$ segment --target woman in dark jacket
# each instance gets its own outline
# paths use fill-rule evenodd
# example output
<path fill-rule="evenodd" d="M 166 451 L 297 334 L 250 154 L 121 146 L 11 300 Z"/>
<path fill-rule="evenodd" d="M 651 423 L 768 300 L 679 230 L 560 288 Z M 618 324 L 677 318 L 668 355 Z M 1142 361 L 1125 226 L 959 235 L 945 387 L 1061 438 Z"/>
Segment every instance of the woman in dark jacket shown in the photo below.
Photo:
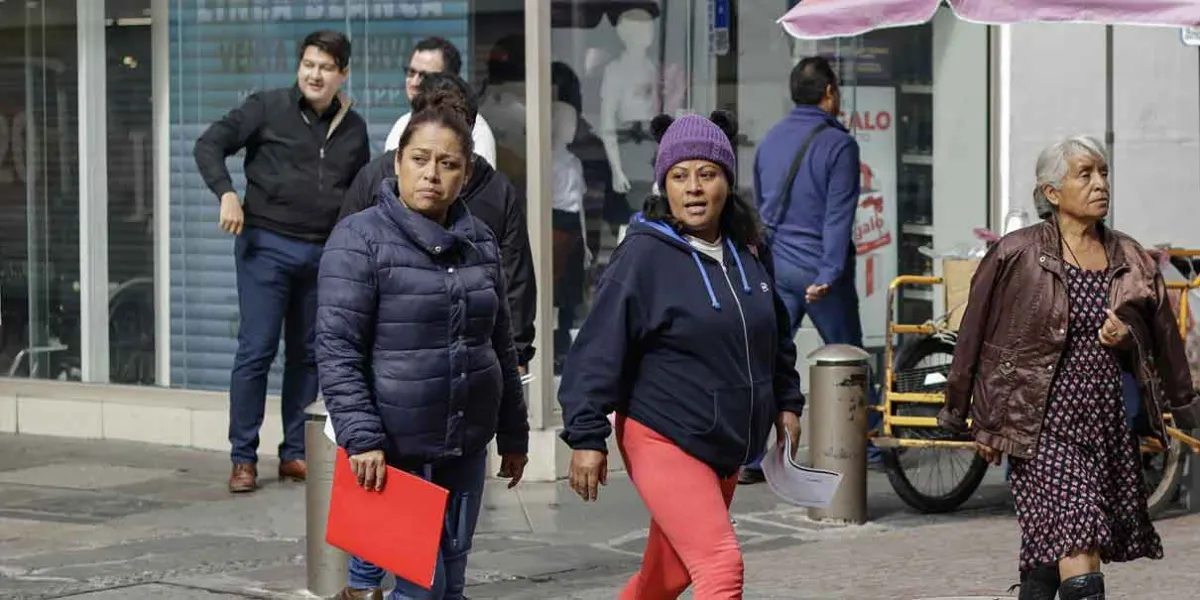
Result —
<path fill-rule="evenodd" d="M 737 131 L 730 116 L 714 112 L 713 121 L 693 114 L 674 121 L 663 114 L 651 124 L 659 145 L 655 166 L 656 182 L 665 195 L 650 197 L 601 277 L 592 308 L 567 359 L 559 397 L 564 416 L 563 438 L 572 449 L 570 485 L 586 501 L 594 500 L 607 475 L 606 440 L 611 430 L 607 414 L 616 411 L 616 438 L 632 480 L 653 518 L 641 571 L 628 582 L 619 598 L 675 598 L 694 582 L 697 600 L 742 598 L 742 556 L 728 513 L 740 465 L 764 444 L 772 423 L 796 446 L 803 403 L 787 315 L 774 289 L 770 259 L 763 247 L 755 212 L 732 192 L 736 163 L 730 139 Z"/>
<path fill-rule="evenodd" d="M 1149 518 L 1137 440 L 1127 423 L 1122 392 L 1122 370 L 1127 370 L 1138 378 L 1153 434 L 1166 444 L 1163 411 L 1169 409 L 1180 427 L 1195 428 L 1198 407 L 1182 341 L 1156 261 L 1134 240 L 1103 225 L 1109 206 L 1108 160 L 1102 144 L 1088 137 L 1072 137 L 1047 147 L 1037 160 L 1034 199 L 1043 223 L 1006 235 L 984 257 L 975 274 L 947 385 L 946 405 L 938 420 L 950 430 L 967 430 L 967 417 L 980 454 L 998 465 L 1003 454 L 1011 456 L 1013 493 L 1022 537 L 1020 556 L 1021 599 L 1099 600 L 1105 597 L 1101 563 L 1163 557 L 1162 543 Z"/>
<path fill-rule="evenodd" d="M 317 324 L 317 354 L 320 382 L 339 445 L 347 450 L 354 473 L 365 488 L 382 489 L 387 464 L 419 474 L 450 491 L 450 504 L 432 593 L 400 580 L 392 598 L 462 599 L 467 556 L 479 511 L 485 477 L 487 444 L 495 436 L 502 459 L 501 475 L 519 483 L 526 461 L 529 427 L 511 332 L 498 246 L 491 230 L 471 215 L 458 195 L 471 170 L 471 130 L 462 111 L 447 107 L 415 113 L 400 141 L 396 169 L 398 179 L 385 179 L 374 207 L 345 218 L 336 227 L 326 245 L 320 267 Z M 352 558 L 350 587 L 354 587 L 355 566 Z"/>
<path fill-rule="evenodd" d="M 537 293 L 527 228 L 525 199 L 502 172 L 496 170 L 480 155 L 473 153 L 471 175 L 459 194 L 473 215 L 490 227 L 498 238 L 519 363 L 523 368 L 532 360 L 534 353 L 536 299 Z M 478 113 L 478 106 L 470 86 L 458 76 L 447 72 L 424 74 L 411 106 L 413 113 L 429 108 L 457 105 L 465 112 L 468 126 L 474 127 Z M 377 192 L 383 180 L 396 177 L 396 149 L 383 153 L 360 170 L 345 195 L 338 220 L 376 205 Z"/>

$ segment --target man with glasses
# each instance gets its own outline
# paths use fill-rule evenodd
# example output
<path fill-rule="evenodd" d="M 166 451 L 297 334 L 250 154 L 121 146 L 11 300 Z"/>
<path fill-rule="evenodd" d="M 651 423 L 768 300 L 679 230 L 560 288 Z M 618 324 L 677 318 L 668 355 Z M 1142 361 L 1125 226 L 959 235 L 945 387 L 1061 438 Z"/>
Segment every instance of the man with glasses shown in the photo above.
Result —
<path fill-rule="evenodd" d="M 461 76 L 462 58 L 457 47 L 445 38 L 434 36 L 419 41 L 414 47 L 406 73 L 406 93 L 410 103 L 417 94 L 424 74 L 446 72 Z M 478 115 L 473 129 L 474 153 L 484 158 L 493 169 L 496 164 L 496 142 L 492 131 L 482 115 Z M 400 117 L 394 125 L 385 142 L 385 152 L 397 149 L 400 139 L 413 113 L 409 112 Z"/>

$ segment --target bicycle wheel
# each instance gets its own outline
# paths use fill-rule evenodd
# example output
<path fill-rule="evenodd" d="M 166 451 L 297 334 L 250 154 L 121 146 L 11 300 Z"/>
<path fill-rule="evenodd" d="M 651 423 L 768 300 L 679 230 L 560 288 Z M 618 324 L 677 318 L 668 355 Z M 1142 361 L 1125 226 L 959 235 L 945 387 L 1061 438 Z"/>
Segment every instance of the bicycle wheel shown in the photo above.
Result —
<path fill-rule="evenodd" d="M 155 344 L 154 289 L 153 281 L 148 278 L 138 278 L 123 283 L 110 294 L 109 338 L 110 342 L 110 379 L 111 383 L 149 385 L 155 383 Z"/>
<path fill-rule="evenodd" d="M 988 464 L 972 450 L 944 449 L 894 448 L 885 450 L 883 458 L 890 484 L 903 501 L 917 511 L 928 514 L 952 512 L 968 500 L 979 486 L 988 469 Z M 901 348 L 897 355 L 893 390 L 902 393 L 940 393 L 944 390 L 954 349 L 954 341 L 938 336 L 927 336 L 915 340 Z M 954 440 L 963 438 L 940 428 L 893 427 L 893 435 L 899 439 Z M 893 405 L 893 414 L 900 416 L 936 417 L 940 405 L 902 404 Z"/>
<path fill-rule="evenodd" d="M 1171 437 L 1166 449 L 1146 450 L 1144 444 L 1141 456 L 1147 493 L 1147 507 L 1152 520 L 1160 517 L 1178 498 L 1184 462 L 1185 445 L 1180 441 Z"/>

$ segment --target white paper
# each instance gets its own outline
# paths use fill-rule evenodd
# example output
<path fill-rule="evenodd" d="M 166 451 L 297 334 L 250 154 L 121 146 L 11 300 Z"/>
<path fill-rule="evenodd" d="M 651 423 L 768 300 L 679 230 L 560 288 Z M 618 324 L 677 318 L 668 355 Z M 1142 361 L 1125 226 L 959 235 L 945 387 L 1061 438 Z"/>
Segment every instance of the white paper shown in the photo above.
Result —
<path fill-rule="evenodd" d="M 324 435 L 332 442 L 336 445 L 337 443 L 335 432 L 331 419 L 327 417 L 323 431 Z M 521 384 L 526 385 L 533 381 L 534 377 L 532 374 L 526 374 L 521 377 Z"/>
<path fill-rule="evenodd" d="M 323 431 L 326 437 L 332 442 L 336 445 L 337 443 L 335 432 L 332 424 L 332 420 L 327 417 L 325 423 Z"/>
<path fill-rule="evenodd" d="M 790 503 L 803 507 L 822 509 L 828 508 L 842 478 L 840 473 L 809 468 L 798 464 L 793 460 L 789 438 L 784 445 L 773 444 L 762 460 L 761 466 L 768 485 L 777 496 Z"/>

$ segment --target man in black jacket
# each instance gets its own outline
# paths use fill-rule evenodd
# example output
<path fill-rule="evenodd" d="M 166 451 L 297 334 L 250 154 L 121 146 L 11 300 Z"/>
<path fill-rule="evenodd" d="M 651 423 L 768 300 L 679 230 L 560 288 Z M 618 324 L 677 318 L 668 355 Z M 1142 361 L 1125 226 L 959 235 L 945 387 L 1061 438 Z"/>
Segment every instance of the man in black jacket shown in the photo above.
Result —
<path fill-rule="evenodd" d="M 229 482 L 230 492 L 247 492 L 256 489 L 258 435 L 264 416 L 268 371 L 275 358 L 282 330 L 285 344 L 285 368 L 282 392 L 283 443 L 279 447 L 279 478 L 306 480 L 303 409 L 316 399 L 318 388 L 314 354 L 314 333 L 318 269 L 323 246 L 335 223 L 345 189 L 369 158 L 366 124 L 339 90 L 348 73 L 351 48 L 349 40 L 339 32 L 325 30 L 312 33 L 301 42 L 296 86 L 255 93 L 207 129 L 196 142 L 193 154 L 204 182 L 220 199 L 220 227 L 237 238 L 234 245 L 240 318 L 237 351 L 231 376 L 229 436 L 233 466 Z M 244 204 L 235 191 L 225 160 L 244 148 L 247 186 Z"/>
<path fill-rule="evenodd" d="M 534 320 L 536 308 L 536 286 L 525 215 L 525 200 L 504 174 L 496 170 L 481 156 L 476 153 L 473 157 L 472 176 L 460 194 L 471 212 L 491 228 L 499 241 L 519 362 L 523 372 L 534 355 Z M 376 196 L 384 179 L 396 177 L 396 150 L 391 150 L 373 160 L 358 173 L 345 195 L 338 220 L 374 205 Z M 479 109 L 471 89 L 460 77 L 448 72 L 426 74 L 420 85 L 420 92 L 412 99 L 411 106 L 414 114 L 423 108 L 446 101 L 462 102 L 473 127 Z"/>

